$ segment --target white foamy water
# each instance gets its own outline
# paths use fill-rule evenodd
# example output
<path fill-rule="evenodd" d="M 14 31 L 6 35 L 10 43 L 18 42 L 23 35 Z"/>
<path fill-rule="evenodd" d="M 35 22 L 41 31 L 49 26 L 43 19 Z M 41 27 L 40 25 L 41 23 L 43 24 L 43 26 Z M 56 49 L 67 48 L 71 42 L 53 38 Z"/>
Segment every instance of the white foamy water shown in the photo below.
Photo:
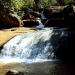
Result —
<path fill-rule="evenodd" d="M 35 27 L 38 29 L 43 29 L 44 27 L 43 23 L 42 23 L 40 18 L 37 18 L 36 21 L 38 21 L 39 25 Z"/>
<path fill-rule="evenodd" d="M 4 45 L 2 50 L 1 51 L 0 57 L 0 61 L 2 61 L 6 63 L 15 62 L 19 62 L 32 63 L 39 62 L 52 61 L 57 60 L 52 58 L 55 58 L 54 52 L 56 51 L 54 50 L 57 50 L 59 46 L 60 46 L 64 39 L 65 42 L 66 38 L 67 40 L 68 34 L 64 29 L 60 29 L 46 28 L 42 29 L 44 30 L 40 30 L 33 32 L 31 32 L 26 34 L 26 33 L 15 37 L 13 38 Z"/>
<path fill-rule="evenodd" d="M 42 10 L 41 15 L 41 19 L 47 19 L 44 15 Z"/>

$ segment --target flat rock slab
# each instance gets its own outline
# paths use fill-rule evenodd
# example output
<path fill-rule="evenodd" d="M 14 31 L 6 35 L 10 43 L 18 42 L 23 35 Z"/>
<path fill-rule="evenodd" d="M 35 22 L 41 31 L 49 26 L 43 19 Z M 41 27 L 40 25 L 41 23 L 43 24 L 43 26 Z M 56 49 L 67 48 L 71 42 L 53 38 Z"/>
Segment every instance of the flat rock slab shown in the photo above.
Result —
<path fill-rule="evenodd" d="M 18 35 L 29 32 L 31 32 L 35 31 L 35 30 L 31 28 L 19 27 L 20 28 L 16 28 L 6 29 L 0 30 L 0 46 L 4 45 L 5 43 L 15 36 Z"/>

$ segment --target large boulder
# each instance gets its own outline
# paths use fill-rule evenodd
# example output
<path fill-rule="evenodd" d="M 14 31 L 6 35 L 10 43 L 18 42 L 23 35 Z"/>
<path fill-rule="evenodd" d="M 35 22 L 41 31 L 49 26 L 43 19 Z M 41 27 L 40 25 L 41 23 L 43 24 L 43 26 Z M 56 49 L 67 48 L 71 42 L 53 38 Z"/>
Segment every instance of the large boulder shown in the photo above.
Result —
<path fill-rule="evenodd" d="M 28 19 L 30 20 L 23 20 L 23 27 L 34 27 L 38 25 L 38 22 L 36 20 L 32 20 Z"/>
<path fill-rule="evenodd" d="M 20 26 L 21 22 L 19 18 L 14 14 L 10 14 L 9 11 L 7 14 L 5 11 L 1 11 L 0 9 L 0 29 L 5 28 L 18 27 Z"/>
<path fill-rule="evenodd" d="M 70 5 L 66 5 L 63 10 L 62 13 L 63 11 L 64 16 L 71 14 L 69 13 L 74 13 L 73 7 L 70 3 Z"/>
<path fill-rule="evenodd" d="M 49 19 L 54 18 L 59 18 L 63 17 L 62 10 L 64 9 L 55 9 L 60 7 L 52 7 L 50 8 L 44 8 L 43 14 Z M 62 7 L 61 6 L 61 8 L 62 8 Z"/>
<path fill-rule="evenodd" d="M 74 28 L 75 26 L 74 25 L 75 25 L 75 13 L 73 9 L 72 5 L 67 5 L 67 6 L 65 6 L 62 11 L 59 11 L 59 12 L 53 12 L 53 11 L 49 12 L 50 10 L 47 11 L 46 9 L 44 13 L 46 16 L 48 16 L 48 19 L 45 24 L 46 27 L 71 27 Z M 45 13 L 46 12 L 46 13 Z M 50 14 L 49 13 L 50 13 Z M 46 14 L 47 14 L 47 15 Z M 49 15 L 48 15 L 49 14 Z"/>
<path fill-rule="evenodd" d="M 38 17 L 41 17 L 39 12 L 34 11 L 30 11 L 32 12 L 24 13 L 23 17 L 22 15 L 22 20 L 34 19 Z"/>
<path fill-rule="evenodd" d="M 39 24 L 37 20 L 36 22 L 36 18 L 40 17 L 40 13 L 35 11 L 30 11 L 32 12 L 27 12 L 29 13 L 25 12 L 22 18 L 23 26 L 26 27 L 33 27 L 38 25 Z"/>
<path fill-rule="evenodd" d="M 44 8 L 44 14 L 47 18 L 51 19 L 49 18 L 59 18 L 64 17 L 69 14 L 72 13 L 74 13 L 73 7 L 70 3 L 70 5 L 62 6 L 56 6 L 48 8 Z"/>
<path fill-rule="evenodd" d="M 64 18 L 50 18 L 52 19 L 48 19 L 45 23 L 45 27 L 62 27 L 66 27 L 66 25 L 64 26 Z"/>

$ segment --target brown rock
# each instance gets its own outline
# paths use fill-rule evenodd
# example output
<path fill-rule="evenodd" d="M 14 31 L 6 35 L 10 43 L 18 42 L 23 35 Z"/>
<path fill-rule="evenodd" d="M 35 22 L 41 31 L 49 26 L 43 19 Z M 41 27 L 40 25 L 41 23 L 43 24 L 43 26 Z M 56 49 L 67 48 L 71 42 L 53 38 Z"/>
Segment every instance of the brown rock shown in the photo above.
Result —
<path fill-rule="evenodd" d="M 14 16 L 16 15 L 10 14 L 8 12 L 8 14 L 3 11 L 0 11 L 0 29 L 6 28 L 19 27 L 21 22 L 19 18 L 18 20 L 18 17 Z"/>
<path fill-rule="evenodd" d="M 38 22 L 35 20 L 23 20 L 24 25 L 22 26 L 27 27 L 33 27 L 38 25 Z"/>
<path fill-rule="evenodd" d="M 64 7 L 63 10 L 59 11 L 52 11 L 55 9 L 51 10 L 53 9 L 46 9 L 44 10 L 44 14 L 48 19 L 46 22 L 45 26 L 48 27 L 70 27 L 75 28 L 75 13 L 73 9 L 72 5 L 68 5 Z"/>
<path fill-rule="evenodd" d="M 62 18 L 58 19 L 60 18 L 54 18 L 56 19 L 53 18 L 48 20 L 47 19 L 45 26 L 46 27 L 63 27 L 64 23 L 64 19 Z"/>

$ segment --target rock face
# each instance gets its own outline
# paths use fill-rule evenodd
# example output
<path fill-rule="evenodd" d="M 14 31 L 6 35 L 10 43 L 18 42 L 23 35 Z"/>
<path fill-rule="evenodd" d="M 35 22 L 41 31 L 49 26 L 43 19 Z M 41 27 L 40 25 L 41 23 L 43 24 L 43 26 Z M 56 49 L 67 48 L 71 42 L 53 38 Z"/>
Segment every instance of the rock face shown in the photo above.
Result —
<path fill-rule="evenodd" d="M 64 8 L 62 11 L 53 11 L 50 9 L 51 10 L 46 9 L 44 12 L 44 14 L 48 19 L 46 22 L 45 26 L 48 27 L 75 27 L 74 24 L 75 26 L 75 13 L 73 9 L 72 5 L 69 5 L 65 7 Z"/>
<path fill-rule="evenodd" d="M 75 38 L 74 40 L 75 36 L 75 32 L 70 30 L 69 33 L 70 31 L 67 41 L 65 41 L 64 40 L 63 45 L 61 45 L 55 53 L 55 55 L 56 55 L 58 59 L 68 62 L 74 63 L 75 61 L 75 50 L 74 52 L 75 48 Z"/>
<path fill-rule="evenodd" d="M 40 17 L 40 13 L 33 11 L 32 12 L 28 13 L 30 12 L 26 13 L 25 12 L 22 18 L 22 20 L 33 19 L 38 18 L 36 17 Z"/>
<path fill-rule="evenodd" d="M 38 22 L 34 20 L 23 20 L 23 27 L 33 27 L 38 25 Z"/>
<path fill-rule="evenodd" d="M 0 11 L 0 29 L 7 28 L 15 27 L 19 27 L 20 25 L 20 21 L 16 16 L 9 13 L 10 12 L 6 13 L 5 11 Z"/>
<path fill-rule="evenodd" d="M 64 9 L 56 9 L 52 7 L 53 8 L 44 8 L 44 12 L 43 13 L 48 19 L 53 18 L 59 18 L 63 17 L 62 10 Z M 56 8 L 58 8 L 57 6 Z M 61 8 L 62 8 L 62 7 L 61 6 Z"/>
<path fill-rule="evenodd" d="M 24 14 L 22 18 L 24 28 L 25 27 L 33 27 L 38 25 L 38 22 L 36 20 L 37 17 L 40 17 L 40 13 L 33 11 L 29 12 L 29 11 L 25 12 L 24 13 Z"/>

